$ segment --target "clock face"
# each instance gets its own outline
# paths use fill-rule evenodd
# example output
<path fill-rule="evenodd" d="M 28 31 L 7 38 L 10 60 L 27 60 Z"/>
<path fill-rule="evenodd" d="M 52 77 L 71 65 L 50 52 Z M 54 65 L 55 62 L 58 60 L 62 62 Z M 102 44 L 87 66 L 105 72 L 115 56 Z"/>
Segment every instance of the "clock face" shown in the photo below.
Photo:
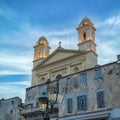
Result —
<path fill-rule="evenodd" d="M 86 44 L 82 45 L 82 48 L 83 50 L 87 48 Z"/>

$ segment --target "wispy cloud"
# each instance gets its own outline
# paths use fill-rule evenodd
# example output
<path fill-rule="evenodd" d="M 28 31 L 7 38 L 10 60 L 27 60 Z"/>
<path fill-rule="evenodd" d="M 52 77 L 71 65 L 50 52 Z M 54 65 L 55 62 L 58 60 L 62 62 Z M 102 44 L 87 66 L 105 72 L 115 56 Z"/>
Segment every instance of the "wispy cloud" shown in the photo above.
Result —
<path fill-rule="evenodd" d="M 6 75 L 8 76 L 4 75 L 0 75 L 0 98 L 8 98 L 15 97 L 17 96 L 22 98 L 24 102 L 25 94 L 25 88 L 29 87 L 31 82 L 31 76 L 29 75 Z"/>
<path fill-rule="evenodd" d="M 19 54 L 13 55 L 12 56 L 9 52 L 6 56 L 6 54 L 1 54 L 0 61 L 0 66 L 3 66 L 0 68 L 0 72 L 1 76 L 3 74 L 31 74 L 32 64 L 32 58 L 28 56 L 19 56 Z"/>
<path fill-rule="evenodd" d="M 0 84 L 0 98 L 10 98 L 18 96 L 19 97 L 23 99 L 23 103 L 24 102 L 25 94 L 25 87 L 23 87 L 15 85 L 7 85 L 6 87 L 6 84 Z M 26 85 L 26 87 L 27 87 L 27 86 Z"/>
<path fill-rule="evenodd" d="M 14 30 L 9 34 L 6 36 L 2 36 L 2 41 L 0 42 L 4 42 L 4 45 L 8 44 L 11 45 L 15 45 L 13 49 L 9 47 L 4 50 L 5 51 L 2 55 L 1 53 L 0 63 L 3 65 L 8 65 L 8 67 L 12 66 L 18 69 L 13 70 L 8 70 L 3 69 L 0 74 L 11 74 L 24 73 L 26 74 L 31 73 L 33 56 L 33 50 L 32 46 L 36 43 L 39 38 L 39 37 L 44 35 L 48 40 L 51 47 L 51 52 L 57 48 L 60 40 L 62 43 L 62 47 L 70 49 L 78 49 L 77 45 L 78 39 L 77 30 L 76 32 L 74 28 L 66 29 L 68 28 L 64 28 L 64 30 L 50 30 L 36 27 L 36 28 L 31 26 L 30 23 L 25 24 L 27 25 L 20 26 L 20 28 L 18 31 Z M 119 54 L 120 49 L 119 45 L 120 45 L 119 33 L 120 29 L 120 15 L 119 15 L 111 18 L 109 18 L 102 22 L 98 21 L 95 22 L 95 25 L 97 29 L 96 34 L 97 50 L 99 57 L 98 59 L 99 63 L 99 64 L 103 64 L 116 60 L 116 55 Z M 16 47 L 17 50 L 14 50 L 15 48 Z M 17 49 L 18 48 L 23 48 L 21 49 Z M 8 38 L 10 42 L 8 42 Z M 3 49 L 5 48 L 0 48 Z"/>
<path fill-rule="evenodd" d="M 97 49 L 99 57 L 99 59 L 98 59 L 100 64 L 104 64 L 109 62 L 116 61 L 116 55 L 120 54 L 120 46 L 119 48 L 120 42 L 120 33 L 119 35 L 120 27 L 120 15 L 119 15 L 106 19 L 105 21 L 99 22 L 101 21 L 96 22 L 97 29 L 96 33 Z"/>
<path fill-rule="evenodd" d="M 73 49 L 78 49 L 77 42 L 78 44 L 78 37 L 76 29 L 75 31 L 76 26 L 73 26 L 74 23 L 79 23 L 77 18 L 68 21 L 72 21 L 72 25 L 71 24 L 67 24 L 67 25 L 63 22 L 59 25 L 63 27 L 58 28 L 59 24 L 58 23 L 56 28 L 54 21 L 51 17 L 51 19 L 50 23 L 47 23 L 48 22 L 46 17 L 42 19 L 41 18 L 37 20 L 38 12 L 34 16 L 33 13 L 27 12 L 23 10 L 22 13 L 26 12 L 24 15 L 20 13 L 16 13 L 21 11 L 20 10 L 19 8 L 17 9 L 18 6 L 11 7 L 6 4 L 0 4 L 0 16 L 1 20 L 0 25 L 1 25 L 0 30 L 2 34 L 0 34 L 0 75 L 13 75 L 18 74 L 16 75 L 27 74 L 31 74 L 33 55 L 33 51 L 34 53 L 33 47 L 39 38 L 39 37 L 44 36 L 48 39 L 49 44 L 52 49 L 51 50 L 51 54 L 58 46 L 59 41 L 63 42 L 62 43 L 62 47 L 64 48 Z M 116 60 L 116 55 L 120 53 L 120 46 L 119 48 L 120 42 L 120 15 L 116 15 L 106 19 L 102 21 L 95 20 L 93 23 L 95 23 L 95 27 L 97 28 L 96 34 L 97 52 L 99 56 L 98 60 L 99 64 L 103 64 L 111 62 Z M 31 81 L 26 78 L 26 80 L 18 79 L 20 80 L 17 79 L 13 82 L 11 77 L 8 78 L 11 78 L 7 81 L 0 81 L 0 97 L 5 97 L 5 99 L 7 95 L 7 98 L 16 96 L 16 95 L 24 99 L 25 97 L 25 87 L 31 86 L 30 85 Z M 32 18 L 33 16 L 36 17 L 34 20 Z M 70 18 L 68 17 L 69 18 L 65 18 L 65 21 Z M 42 21 L 46 21 L 47 25 Z M 63 16 L 61 17 L 66 17 L 67 15 Z M 64 21 L 64 18 L 60 20 Z M 38 22 L 34 24 L 33 23 L 33 22 Z M 34 8 L 38 11 L 35 7 L 34 5 Z M 44 14 L 42 14 L 43 18 Z M 32 8 L 27 7 L 30 9 Z"/>
<path fill-rule="evenodd" d="M 23 85 L 25 86 L 29 86 L 30 85 L 30 81 L 26 80 L 27 81 L 23 81 L 13 82 L 2 82 L 1 81 L 0 86 L 4 85 L 8 86 L 12 86 L 17 85 L 15 86 L 20 85 L 24 86 Z"/>

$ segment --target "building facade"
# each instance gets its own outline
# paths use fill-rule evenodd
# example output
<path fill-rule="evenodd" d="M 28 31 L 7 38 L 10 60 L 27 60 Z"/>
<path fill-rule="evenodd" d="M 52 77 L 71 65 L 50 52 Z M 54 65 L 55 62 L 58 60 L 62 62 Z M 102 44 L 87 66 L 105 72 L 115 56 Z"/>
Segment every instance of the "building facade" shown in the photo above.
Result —
<path fill-rule="evenodd" d="M 43 120 L 43 115 L 39 108 L 39 97 L 41 97 L 43 93 L 47 93 L 47 87 L 52 86 L 57 87 L 59 82 L 59 88 L 58 103 L 54 105 L 53 109 L 50 115 L 51 120 L 91 120 L 120 120 L 120 100 L 119 102 L 120 96 L 119 92 L 120 84 L 120 70 L 119 55 L 117 61 L 115 62 L 100 66 L 101 65 L 97 65 L 97 58 L 95 38 L 95 32 L 96 30 L 93 23 L 89 19 L 85 17 L 80 23 L 76 29 L 78 32 L 78 43 L 76 42 L 78 46 L 78 50 L 66 49 L 63 48 L 60 42 L 57 49 L 53 53 L 49 55 L 50 47 L 48 42 L 46 38 L 42 37 L 39 39 L 34 47 L 34 56 L 32 74 L 32 78 L 31 85 L 28 89 L 27 87 L 26 92 L 25 107 L 20 114 L 27 120 Z"/>
<path fill-rule="evenodd" d="M 13 97 L 15 98 L 5 99 L 1 99 L 0 102 L 0 120 L 24 120 L 24 119 L 21 115 L 21 110 L 24 106 L 21 99 L 18 97 Z"/>

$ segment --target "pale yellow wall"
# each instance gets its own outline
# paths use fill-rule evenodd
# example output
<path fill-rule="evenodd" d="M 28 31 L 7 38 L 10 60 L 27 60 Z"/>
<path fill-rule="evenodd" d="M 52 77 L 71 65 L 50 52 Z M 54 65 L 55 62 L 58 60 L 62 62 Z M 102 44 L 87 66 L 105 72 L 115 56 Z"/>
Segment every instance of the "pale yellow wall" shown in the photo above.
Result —
<path fill-rule="evenodd" d="M 52 56 L 54 57 L 49 60 L 51 61 L 48 61 L 35 70 L 33 70 L 32 75 L 33 76 L 32 79 L 32 86 L 44 83 L 49 79 L 51 79 L 51 81 L 55 80 L 57 76 L 57 75 L 62 74 L 60 75 L 64 76 L 74 73 L 84 70 L 88 68 L 90 68 L 96 65 L 97 63 L 96 59 L 97 59 L 96 55 L 94 54 L 92 53 L 94 52 L 88 51 L 90 52 L 86 52 L 81 54 L 81 53 L 73 55 L 73 52 L 71 56 L 66 54 L 67 55 L 61 53 L 61 56 L 60 53 L 58 57 L 58 55 Z M 45 80 L 46 81 L 41 80 L 44 76 Z M 57 59 L 59 58 L 60 60 Z M 53 63 L 52 61 L 53 59 Z"/>

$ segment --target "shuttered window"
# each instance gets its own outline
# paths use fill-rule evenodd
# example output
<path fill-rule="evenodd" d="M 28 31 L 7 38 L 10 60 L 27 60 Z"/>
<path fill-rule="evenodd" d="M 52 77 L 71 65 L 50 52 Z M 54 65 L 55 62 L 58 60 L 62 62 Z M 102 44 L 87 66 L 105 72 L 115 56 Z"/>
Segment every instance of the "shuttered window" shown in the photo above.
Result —
<path fill-rule="evenodd" d="M 101 78 L 101 70 L 95 70 L 95 78 L 97 79 Z"/>
<path fill-rule="evenodd" d="M 77 99 L 77 107 L 78 111 L 81 110 L 86 110 L 87 108 L 87 95 L 81 95 L 83 96 L 78 96 Z"/>
<path fill-rule="evenodd" d="M 46 94 L 46 91 L 44 86 L 40 86 L 39 88 L 39 92 L 41 96 L 42 95 Z"/>
<path fill-rule="evenodd" d="M 104 91 L 101 91 L 97 92 L 97 103 L 98 107 L 104 107 L 105 105 L 104 95 Z"/>
<path fill-rule="evenodd" d="M 83 74 L 81 74 L 81 83 L 83 83 L 87 82 L 87 77 L 85 73 Z"/>
<path fill-rule="evenodd" d="M 68 113 L 72 113 L 73 111 L 73 102 L 72 98 L 68 98 L 67 101 L 67 103 Z"/>

